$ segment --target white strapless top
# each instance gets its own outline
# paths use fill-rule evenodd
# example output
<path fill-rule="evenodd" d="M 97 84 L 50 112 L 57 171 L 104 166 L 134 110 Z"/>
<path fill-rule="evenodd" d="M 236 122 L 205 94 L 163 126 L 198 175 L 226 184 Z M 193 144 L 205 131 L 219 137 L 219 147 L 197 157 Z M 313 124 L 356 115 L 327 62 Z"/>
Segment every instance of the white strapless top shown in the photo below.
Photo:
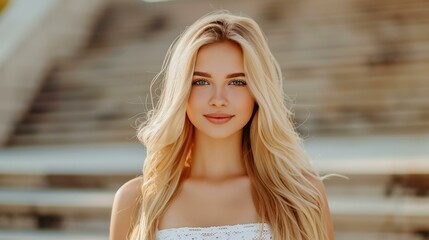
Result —
<path fill-rule="evenodd" d="M 272 239 L 272 236 L 270 228 L 268 224 L 252 223 L 247 224 L 225 225 L 221 226 L 201 227 L 184 227 L 165 229 L 157 230 L 156 237 L 157 240 L 260 240 L 267 240 Z M 259 238 L 260 232 L 260 227 L 262 231 L 261 238 Z"/>

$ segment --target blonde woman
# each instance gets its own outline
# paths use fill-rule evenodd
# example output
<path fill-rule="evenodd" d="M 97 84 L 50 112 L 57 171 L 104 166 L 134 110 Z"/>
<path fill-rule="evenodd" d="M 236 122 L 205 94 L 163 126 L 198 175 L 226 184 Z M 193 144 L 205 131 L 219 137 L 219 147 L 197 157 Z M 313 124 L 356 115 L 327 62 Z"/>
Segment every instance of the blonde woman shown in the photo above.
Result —
<path fill-rule="evenodd" d="M 148 113 L 148 119 L 138 130 L 138 136 L 147 149 L 147 155 L 143 168 L 143 175 L 124 184 L 116 193 L 112 211 L 110 240 L 131 239 L 135 240 L 242 239 L 319 240 L 335 239 L 324 188 L 319 176 L 311 165 L 303 149 L 301 140 L 292 123 L 290 110 L 285 106 L 281 71 L 268 46 L 264 36 L 256 22 L 249 18 L 235 15 L 222 11 L 206 15 L 187 28 L 170 47 L 162 71 L 162 92 L 155 108 Z"/>

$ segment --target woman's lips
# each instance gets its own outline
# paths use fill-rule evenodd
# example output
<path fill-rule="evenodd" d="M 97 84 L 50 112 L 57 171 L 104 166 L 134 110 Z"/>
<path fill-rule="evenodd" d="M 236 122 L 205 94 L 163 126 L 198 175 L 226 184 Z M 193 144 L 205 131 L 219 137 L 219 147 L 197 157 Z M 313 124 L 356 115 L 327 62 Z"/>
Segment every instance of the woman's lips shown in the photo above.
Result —
<path fill-rule="evenodd" d="M 223 124 L 231 120 L 234 115 L 220 113 L 217 113 L 213 114 L 208 114 L 204 115 L 208 120 L 209 121 L 215 124 Z"/>

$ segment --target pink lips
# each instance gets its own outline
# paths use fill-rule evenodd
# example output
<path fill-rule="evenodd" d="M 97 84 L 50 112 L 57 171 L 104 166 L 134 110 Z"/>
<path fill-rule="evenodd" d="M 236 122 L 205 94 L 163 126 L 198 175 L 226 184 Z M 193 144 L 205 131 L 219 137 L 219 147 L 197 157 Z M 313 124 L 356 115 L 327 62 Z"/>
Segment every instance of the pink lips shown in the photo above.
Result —
<path fill-rule="evenodd" d="M 215 124 L 223 124 L 229 121 L 234 115 L 227 114 L 221 113 L 215 113 L 211 114 L 208 114 L 204 115 L 209 121 Z"/>

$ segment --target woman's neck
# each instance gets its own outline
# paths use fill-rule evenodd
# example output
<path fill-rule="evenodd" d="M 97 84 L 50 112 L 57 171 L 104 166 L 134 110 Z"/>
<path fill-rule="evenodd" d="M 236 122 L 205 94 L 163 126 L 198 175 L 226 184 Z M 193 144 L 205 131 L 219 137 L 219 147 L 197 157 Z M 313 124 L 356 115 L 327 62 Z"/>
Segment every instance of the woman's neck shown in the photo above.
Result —
<path fill-rule="evenodd" d="M 199 134 L 195 134 L 194 139 L 194 144 L 192 149 L 191 158 L 192 158 L 190 163 L 191 167 L 190 171 L 189 178 L 211 180 L 215 181 L 228 179 L 240 176 L 247 175 L 243 161 L 241 131 L 225 139 L 218 139 L 208 138 L 207 136 Z"/>

